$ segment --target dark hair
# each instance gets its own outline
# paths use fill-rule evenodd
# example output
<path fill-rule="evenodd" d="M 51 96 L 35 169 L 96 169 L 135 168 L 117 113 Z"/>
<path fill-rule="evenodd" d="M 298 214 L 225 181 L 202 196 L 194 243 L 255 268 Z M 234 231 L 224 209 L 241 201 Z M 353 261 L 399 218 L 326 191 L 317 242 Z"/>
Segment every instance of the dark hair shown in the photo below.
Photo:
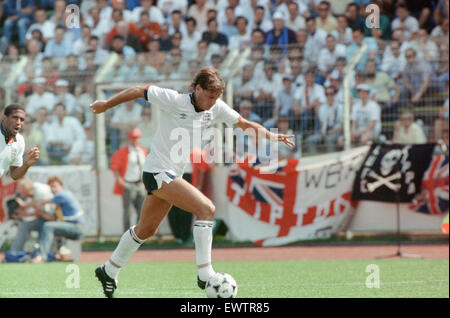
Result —
<path fill-rule="evenodd" d="M 312 21 L 316 22 L 315 18 L 311 16 L 309 17 L 305 20 L 305 23 L 309 23 L 307 22 Z"/>
<path fill-rule="evenodd" d="M 11 104 L 6 107 L 5 107 L 4 111 L 4 115 L 7 116 L 11 115 L 14 112 L 18 110 L 20 110 L 24 112 L 26 112 L 24 106 L 23 106 L 19 104 Z"/>
<path fill-rule="evenodd" d="M 237 18 L 236 16 L 235 23 L 236 26 L 239 19 L 243 19 L 244 20 L 246 25 L 248 25 L 248 19 L 246 17 L 242 16 L 238 16 Z"/>
<path fill-rule="evenodd" d="M 217 92 L 223 93 L 225 87 L 225 83 L 219 73 L 215 68 L 211 67 L 204 67 L 195 75 L 190 86 L 193 91 L 198 84 L 201 88 L 205 90 L 209 90 Z"/>
<path fill-rule="evenodd" d="M 210 23 L 215 22 L 217 25 L 217 21 L 216 18 L 210 18 L 207 22 L 208 27 L 210 24 Z"/>
<path fill-rule="evenodd" d="M 188 23 L 189 21 L 193 22 L 194 26 L 197 26 L 197 22 L 195 18 L 191 17 L 187 17 L 185 20 L 185 23 Z"/>

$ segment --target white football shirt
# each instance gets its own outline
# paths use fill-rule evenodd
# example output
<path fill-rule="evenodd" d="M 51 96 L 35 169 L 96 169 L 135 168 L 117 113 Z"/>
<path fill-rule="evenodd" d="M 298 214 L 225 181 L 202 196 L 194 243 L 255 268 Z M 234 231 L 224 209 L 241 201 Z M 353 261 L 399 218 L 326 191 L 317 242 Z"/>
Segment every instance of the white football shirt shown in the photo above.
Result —
<path fill-rule="evenodd" d="M 190 154 L 193 149 L 193 133 L 200 134 L 207 128 L 217 123 L 224 123 L 231 126 L 239 121 L 240 115 L 223 101 L 219 98 L 212 108 L 205 111 L 197 112 L 194 107 L 192 94 L 182 94 L 170 89 L 161 88 L 153 85 L 148 87 L 147 94 L 147 99 L 153 106 L 156 105 L 160 110 L 160 116 L 157 130 L 154 137 L 149 154 L 146 159 L 143 170 L 152 173 L 167 172 L 177 177 L 182 177 L 186 164 L 190 162 Z"/>
<path fill-rule="evenodd" d="M 23 136 L 18 133 L 13 140 L 11 140 L 8 144 L 5 140 L 5 136 L 0 132 L 0 177 L 2 177 L 5 173 L 9 171 L 10 166 L 19 167 L 23 165 L 23 157 L 25 146 L 25 142 Z"/>

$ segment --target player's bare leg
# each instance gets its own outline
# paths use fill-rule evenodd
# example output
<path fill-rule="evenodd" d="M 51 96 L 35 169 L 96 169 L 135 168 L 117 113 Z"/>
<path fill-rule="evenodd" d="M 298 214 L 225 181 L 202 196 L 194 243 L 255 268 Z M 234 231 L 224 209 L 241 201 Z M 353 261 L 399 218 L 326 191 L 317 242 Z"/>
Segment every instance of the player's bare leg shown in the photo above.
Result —
<path fill-rule="evenodd" d="M 117 278 L 121 268 L 128 262 L 129 258 L 133 255 L 146 239 L 152 236 L 157 230 L 161 222 L 171 208 L 171 204 L 159 198 L 149 194 L 144 201 L 141 211 L 141 216 L 138 225 L 132 227 L 122 235 L 121 240 L 110 258 L 105 264 L 105 265 L 96 269 L 96 276 L 102 283 L 104 292 L 107 297 L 113 297 L 114 290 L 117 288 Z"/>
<path fill-rule="evenodd" d="M 200 191 L 185 180 L 181 178 L 177 178 L 168 184 L 164 183 L 161 189 L 153 191 L 154 195 L 184 210 L 194 214 L 197 218 L 194 224 L 193 234 L 195 245 L 197 270 L 198 274 L 198 284 L 203 290 L 207 280 L 215 273 L 211 263 L 212 232 L 215 208 L 214 204 Z"/>

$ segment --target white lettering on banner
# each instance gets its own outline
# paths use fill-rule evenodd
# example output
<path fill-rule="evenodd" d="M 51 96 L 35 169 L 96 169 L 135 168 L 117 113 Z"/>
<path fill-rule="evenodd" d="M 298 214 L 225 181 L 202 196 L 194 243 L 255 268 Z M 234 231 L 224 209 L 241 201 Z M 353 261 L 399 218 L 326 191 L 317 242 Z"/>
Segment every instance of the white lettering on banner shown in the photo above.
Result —
<path fill-rule="evenodd" d="M 256 202 L 255 212 L 253 216 L 253 218 L 258 220 L 259 218 L 260 220 L 261 214 L 261 204 L 260 202 Z"/>
<path fill-rule="evenodd" d="M 270 220 L 270 224 L 275 224 L 277 219 L 281 219 L 283 216 L 283 207 L 274 205 L 271 206 Z"/>
<path fill-rule="evenodd" d="M 236 205 L 239 203 L 241 196 L 243 196 L 245 194 L 246 190 L 247 189 L 243 188 L 236 183 L 233 183 L 231 186 L 232 188 L 235 192 L 235 194 L 232 200 L 232 203 Z"/>

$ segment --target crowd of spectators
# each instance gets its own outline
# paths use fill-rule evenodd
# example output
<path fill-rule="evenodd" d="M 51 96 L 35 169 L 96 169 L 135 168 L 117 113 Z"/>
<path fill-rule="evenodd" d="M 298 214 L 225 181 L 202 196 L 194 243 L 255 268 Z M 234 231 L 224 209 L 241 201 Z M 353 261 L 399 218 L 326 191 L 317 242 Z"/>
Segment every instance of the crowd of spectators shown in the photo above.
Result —
<path fill-rule="evenodd" d="M 22 55 L 27 57 L 26 63 L 13 86 L 12 97 L 25 105 L 32 122 L 26 126 L 25 138 L 46 146 L 40 164 L 89 162 L 93 157 L 92 116 L 88 106 L 95 97 L 91 80 L 112 51 L 121 55 L 105 75 L 105 81 L 142 82 L 189 80 L 202 66 L 213 66 L 219 69 L 229 50 L 251 48 L 250 56 L 233 79 L 234 107 L 249 118 L 260 122 L 268 128 L 280 127 L 298 134 L 306 152 L 335 151 L 341 149 L 343 143 L 344 69 L 365 42 L 368 47 L 350 77 L 351 97 L 352 143 L 356 145 L 381 138 L 397 139 L 411 127 L 405 124 L 412 118 L 419 119 L 413 130 L 422 129 L 427 139 L 448 139 L 448 96 L 449 0 L 410 1 L 400 0 L 240 0 L 100 0 L 90 1 L 68 0 L 2 0 L 0 8 L 0 87 L 20 62 Z M 136 126 L 150 134 L 144 142 L 148 148 L 154 128 L 150 126 L 151 106 L 141 100 L 119 106 L 107 119 L 109 155 L 126 143 L 126 132 Z M 374 10 L 365 10 L 371 4 L 378 6 L 380 16 L 373 18 Z M 6 91 L 4 86 L 0 91 L 0 106 L 4 106 Z M 79 10 L 66 12 L 67 5 L 77 5 Z M 187 90 L 187 86 L 171 87 L 181 91 Z M 422 142 L 422 134 L 416 139 L 409 142 Z M 418 109 L 432 109 L 426 113 L 417 112 Z M 78 19 L 71 18 L 79 13 Z"/>

